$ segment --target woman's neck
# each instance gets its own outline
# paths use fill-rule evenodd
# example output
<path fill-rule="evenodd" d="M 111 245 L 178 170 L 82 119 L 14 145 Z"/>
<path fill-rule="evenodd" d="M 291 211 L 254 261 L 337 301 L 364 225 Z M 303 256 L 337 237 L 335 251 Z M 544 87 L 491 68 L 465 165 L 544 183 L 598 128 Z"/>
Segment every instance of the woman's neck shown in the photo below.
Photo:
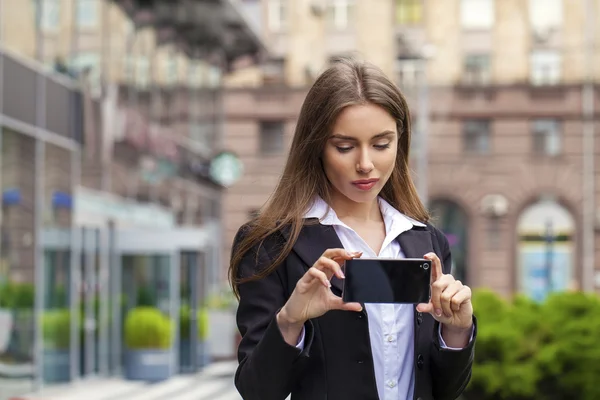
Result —
<path fill-rule="evenodd" d="M 331 197 L 331 203 L 330 205 L 340 220 L 350 220 L 361 223 L 380 222 L 383 220 L 379 206 L 378 199 L 376 198 L 372 201 L 361 203 L 357 203 L 338 193 L 334 193 Z"/>

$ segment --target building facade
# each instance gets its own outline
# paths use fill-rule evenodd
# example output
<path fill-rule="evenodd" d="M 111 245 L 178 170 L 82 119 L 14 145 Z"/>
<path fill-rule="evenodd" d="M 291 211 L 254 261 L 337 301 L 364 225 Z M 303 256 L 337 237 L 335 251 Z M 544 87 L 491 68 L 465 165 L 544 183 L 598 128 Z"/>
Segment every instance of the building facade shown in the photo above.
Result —
<path fill-rule="evenodd" d="M 165 2 L 82 0 L 49 0 L 27 1 L 0 1 L 0 185 L 1 189 L 0 298 L 0 399 L 33 391 L 44 385 L 96 376 L 123 375 L 126 348 L 125 316 L 138 306 L 154 307 L 174 323 L 173 339 L 164 361 L 170 374 L 201 368 L 207 336 L 200 337 L 198 324 L 181 325 L 185 306 L 193 316 L 220 285 L 219 268 L 222 251 L 220 209 L 224 188 L 237 177 L 236 160 L 223 145 L 222 77 L 239 57 L 258 57 L 265 49 L 238 9 L 237 2 Z M 227 331 L 233 345 L 234 330 Z"/>
<path fill-rule="evenodd" d="M 224 206 L 225 244 L 230 244 L 237 229 L 265 203 L 281 172 L 301 104 L 312 79 L 337 56 L 353 55 L 376 63 L 397 82 L 410 104 L 414 122 L 412 164 L 418 188 L 433 215 L 433 222 L 447 234 L 454 256 L 453 274 L 473 287 L 490 287 L 506 295 L 520 291 L 540 300 L 550 291 L 577 288 L 597 291 L 600 287 L 600 237 L 597 233 L 600 211 L 597 134 L 600 130 L 600 29 L 595 22 L 600 14 L 600 1 L 522 0 L 334 0 L 320 3 L 298 0 L 255 1 L 248 9 L 260 23 L 274 57 L 261 68 L 244 68 L 230 77 L 225 99 L 226 143 L 237 151 L 245 165 L 245 176 L 226 193 Z"/>

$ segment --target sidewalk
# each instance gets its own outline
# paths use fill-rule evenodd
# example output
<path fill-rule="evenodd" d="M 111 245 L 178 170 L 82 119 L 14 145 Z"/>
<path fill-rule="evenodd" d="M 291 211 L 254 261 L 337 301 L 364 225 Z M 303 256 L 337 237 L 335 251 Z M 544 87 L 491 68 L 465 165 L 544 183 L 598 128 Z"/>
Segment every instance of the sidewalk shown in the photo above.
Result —
<path fill-rule="evenodd" d="M 128 381 L 116 378 L 98 379 L 92 379 L 69 384 L 51 387 L 39 392 L 17 397 L 13 397 L 8 400 L 150 400 L 242 400 L 233 383 L 233 377 L 238 362 L 219 362 L 210 365 L 198 374 L 188 375 L 178 375 L 166 381 L 152 384 Z"/>

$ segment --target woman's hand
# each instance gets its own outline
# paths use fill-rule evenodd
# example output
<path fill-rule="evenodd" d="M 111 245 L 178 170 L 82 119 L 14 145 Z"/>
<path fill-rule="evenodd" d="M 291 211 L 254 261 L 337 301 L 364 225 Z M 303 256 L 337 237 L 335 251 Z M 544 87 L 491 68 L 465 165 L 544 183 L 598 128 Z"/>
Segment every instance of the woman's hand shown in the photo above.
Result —
<path fill-rule="evenodd" d="M 277 321 L 283 335 L 287 342 L 294 345 L 301 331 L 302 327 L 307 320 L 321 316 L 330 310 L 336 309 L 361 312 L 362 306 L 358 303 L 344 303 L 341 297 L 335 295 L 331 290 L 330 278 L 334 275 L 341 279 L 345 279 L 341 267 L 342 263 L 346 260 L 358 257 L 363 253 L 350 253 L 343 249 L 328 249 L 323 254 L 298 282 L 290 297 L 277 316 Z"/>
<path fill-rule="evenodd" d="M 464 347 L 468 342 L 471 333 L 473 321 L 473 309 L 471 299 L 471 289 L 457 280 L 450 274 L 443 274 L 440 259 L 433 253 L 429 253 L 423 257 L 432 261 L 431 282 L 431 298 L 428 304 L 418 304 L 417 311 L 430 313 L 433 317 L 443 325 L 442 334 L 447 344 L 451 347 Z M 458 342 L 459 345 L 452 345 Z"/>

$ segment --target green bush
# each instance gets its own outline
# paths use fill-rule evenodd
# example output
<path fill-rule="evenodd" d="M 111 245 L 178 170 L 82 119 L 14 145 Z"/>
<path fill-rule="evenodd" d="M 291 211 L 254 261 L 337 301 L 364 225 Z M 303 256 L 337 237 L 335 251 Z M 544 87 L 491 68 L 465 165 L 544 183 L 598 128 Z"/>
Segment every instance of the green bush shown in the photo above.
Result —
<path fill-rule="evenodd" d="M 13 303 L 13 299 L 14 285 L 8 282 L 0 284 L 0 308 L 12 308 Z"/>
<path fill-rule="evenodd" d="M 600 328 L 600 300 L 597 296 L 570 292 L 553 294 L 542 304 L 536 303 L 521 295 L 506 301 L 489 290 L 476 290 L 473 295 L 474 310 L 478 318 L 478 333 L 472 379 L 465 393 L 465 399 L 490 400 L 547 400 L 571 399 L 576 393 L 579 399 L 600 399 L 600 388 L 594 382 L 600 374 L 600 346 L 597 339 Z"/>
<path fill-rule="evenodd" d="M 45 349 L 58 350 L 64 350 L 69 348 L 71 335 L 71 313 L 69 309 L 59 309 L 55 310 L 45 311 L 42 317 L 44 344 Z"/>
<path fill-rule="evenodd" d="M 33 309 L 35 302 L 35 289 L 33 284 L 25 283 L 16 283 L 6 282 L 0 285 L 0 308 L 25 309 Z"/>
<path fill-rule="evenodd" d="M 169 318 L 160 312 L 158 309 L 150 307 L 137 307 L 128 312 L 125 322 L 125 341 L 127 348 L 132 350 L 149 349 L 166 349 L 170 347 L 172 343 L 172 324 Z"/>
<path fill-rule="evenodd" d="M 16 285 L 13 294 L 13 307 L 16 309 L 33 309 L 35 304 L 35 288 L 33 284 L 27 283 L 23 283 Z"/>
<path fill-rule="evenodd" d="M 204 306 L 197 311 L 197 324 L 198 338 L 203 341 L 208 338 L 209 319 L 208 315 L 208 311 Z M 189 339 L 191 331 L 190 320 L 190 308 L 187 304 L 180 307 L 180 335 L 183 340 Z"/>

